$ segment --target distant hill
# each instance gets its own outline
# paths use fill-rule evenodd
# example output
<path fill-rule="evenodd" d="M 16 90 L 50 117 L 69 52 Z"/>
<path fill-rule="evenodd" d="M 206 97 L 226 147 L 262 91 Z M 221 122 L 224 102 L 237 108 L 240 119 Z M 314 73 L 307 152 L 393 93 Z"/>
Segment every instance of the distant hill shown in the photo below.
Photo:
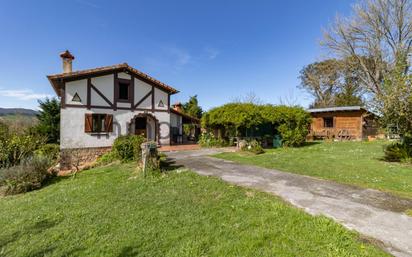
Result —
<path fill-rule="evenodd" d="M 34 126 L 38 123 L 38 120 L 36 115 L 38 112 L 31 109 L 17 108 L 0 108 L 0 123 L 4 123 L 5 124 L 13 131 L 21 131 L 27 128 Z"/>
<path fill-rule="evenodd" d="M 0 108 L 0 116 L 13 115 L 31 116 L 35 116 L 38 112 L 34 110 L 30 109 L 20 108 Z"/>

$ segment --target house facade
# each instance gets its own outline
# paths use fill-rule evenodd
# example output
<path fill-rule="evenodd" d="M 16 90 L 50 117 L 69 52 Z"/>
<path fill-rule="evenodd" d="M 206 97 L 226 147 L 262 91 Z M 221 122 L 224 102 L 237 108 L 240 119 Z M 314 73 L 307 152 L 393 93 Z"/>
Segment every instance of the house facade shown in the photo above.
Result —
<path fill-rule="evenodd" d="M 172 109 L 170 103 L 170 96 L 179 92 L 172 87 L 161 82 L 138 70 L 131 67 L 127 63 L 78 71 L 72 71 L 72 63 L 74 56 L 67 50 L 60 55 L 63 63 L 63 73 L 47 76 L 56 93 L 61 98 L 61 117 L 60 146 L 63 156 L 74 149 L 83 151 L 84 158 L 93 159 L 87 155 L 96 157 L 111 147 L 114 141 L 118 136 L 131 134 L 142 135 L 151 141 L 155 141 L 160 145 L 169 145 L 175 143 L 174 139 L 179 139 L 172 132 L 179 135 L 183 133 L 183 120 L 186 115 L 177 110 Z"/>
<path fill-rule="evenodd" d="M 326 139 L 349 140 L 360 140 L 377 136 L 378 130 L 379 127 L 374 114 L 359 106 L 345 106 L 341 107 L 319 108 L 306 110 L 312 115 L 312 124 L 311 122 L 309 137 L 315 139 Z"/>

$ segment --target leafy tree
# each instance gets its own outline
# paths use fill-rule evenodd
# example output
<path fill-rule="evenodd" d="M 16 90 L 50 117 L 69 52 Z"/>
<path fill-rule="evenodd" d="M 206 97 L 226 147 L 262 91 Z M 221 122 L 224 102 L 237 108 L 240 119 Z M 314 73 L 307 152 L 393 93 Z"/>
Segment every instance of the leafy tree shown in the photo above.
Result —
<path fill-rule="evenodd" d="M 334 59 L 331 59 L 320 62 L 316 62 L 308 65 L 301 70 L 300 75 L 301 83 L 300 87 L 304 89 L 310 93 L 315 99 L 312 107 L 325 107 L 334 105 L 334 96 L 337 90 L 337 84 L 339 77 L 339 65 L 338 61 Z"/>
<path fill-rule="evenodd" d="M 412 133 L 412 129 L 409 122 L 410 118 L 410 71 L 412 48 L 412 0 L 363 0 L 354 6 L 352 16 L 348 18 L 338 18 L 325 34 L 322 44 L 336 56 L 343 58 L 351 58 L 356 63 L 359 81 L 360 85 L 370 94 L 370 106 L 383 116 L 384 123 L 396 125 L 402 133 Z"/>
<path fill-rule="evenodd" d="M 347 58 L 344 60 L 330 59 L 310 64 L 303 68 L 300 73 L 301 84 L 300 87 L 310 93 L 315 99 L 311 107 L 349 106 L 354 105 L 364 105 L 361 96 L 361 88 L 359 85 L 359 76 L 356 65 L 351 58 Z"/>
<path fill-rule="evenodd" d="M 202 117 L 203 111 L 201 107 L 199 106 L 198 102 L 197 95 L 195 95 L 190 97 L 188 102 L 184 103 L 182 107 L 183 107 L 184 114 L 185 113 L 193 117 L 199 118 L 200 119 Z M 186 135 L 191 136 L 195 136 L 195 124 L 184 124 L 183 126 L 184 132 Z"/>
<path fill-rule="evenodd" d="M 399 133 L 408 136 L 412 136 L 412 74 L 404 74 L 405 62 L 401 62 L 396 65 L 395 69 L 388 74 L 385 79 L 382 88 L 383 93 L 379 95 L 379 103 L 381 103 L 380 109 L 383 115 L 381 120 L 386 127 L 397 127 Z"/>
<path fill-rule="evenodd" d="M 189 97 L 189 101 L 183 104 L 183 111 L 187 114 L 193 117 L 200 118 L 202 117 L 203 110 L 202 109 L 199 105 L 198 102 L 197 95 L 196 95 Z"/>
<path fill-rule="evenodd" d="M 60 136 L 60 101 L 55 98 L 51 99 L 47 98 L 43 101 L 39 100 L 38 102 L 40 106 L 40 110 L 37 116 L 39 122 L 34 130 L 38 133 L 47 137 L 47 143 L 58 143 Z"/>
<path fill-rule="evenodd" d="M 358 64 L 362 85 L 371 92 L 377 95 L 382 93 L 383 81 L 388 71 L 392 70 L 399 61 L 404 62 L 409 59 L 409 55 L 412 51 L 412 2 L 409 0 L 364 0 L 353 6 L 352 16 L 348 18 L 337 18 L 335 22 L 325 34 L 322 44 L 336 55 L 344 58 L 351 57 Z M 406 74 L 409 72 L 409 65 L 406 65 L 401 73 Z"/>

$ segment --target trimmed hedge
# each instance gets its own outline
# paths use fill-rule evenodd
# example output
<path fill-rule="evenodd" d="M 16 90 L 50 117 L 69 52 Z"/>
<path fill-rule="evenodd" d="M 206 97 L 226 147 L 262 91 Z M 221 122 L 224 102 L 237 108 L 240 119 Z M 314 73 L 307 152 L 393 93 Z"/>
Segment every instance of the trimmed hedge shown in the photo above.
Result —
<path fill-rule="evenodd" d="M 239 130 L 246 129 L 265 124 L 270 124 L 277 129 L 272 134 L 279 133 L 282 138 L 283 145 L 288 146 L 301 146 L 305 141 L 311 121 L 311 116 L 303 108 L 298 107 L 267 105 L 258 105 L 250 103 L 230 103 L 212 109 L 203 115 L 202 120 L 202 126 L 208 129 L 223 128 L 228 131 L 235 131 L 239 137 Z"/>

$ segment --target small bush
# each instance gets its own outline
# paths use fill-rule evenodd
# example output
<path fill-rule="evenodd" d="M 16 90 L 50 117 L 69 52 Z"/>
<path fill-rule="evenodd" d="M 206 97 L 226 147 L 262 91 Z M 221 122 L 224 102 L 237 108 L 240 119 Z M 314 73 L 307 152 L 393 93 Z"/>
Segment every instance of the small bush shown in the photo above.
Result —
<path fill-rule="evenodd" d="M 40 156 L 45 157 L 53 161 L 57 161 L 59 159 L 60 153 L 60 146 L 57 144 L 44 144 L 46 145 L 42 145 L 39 149 L 35 151 L 35 154 Z"/>
<path fill-rule="evenodd" d="M 22 193 L 41 188 L 45 181 L 52 176 L 48 171 L 51 162 L 48 158 L 38 156 L 25 159 L 21 164 L 8 168 L 0 170 L 0 187 L 4 193 L 8 195 Z"/>
<path fill-rule="evenodd" d="M 410 140 L 409 138 L 402 141 L 404 142 L 398 143 L 393 143 L 385 147 L 384 152 L 384 160 L 391 162 L 402 162 L 400 161 L 412 162 L 412 144 L 410 144 Z"/>
<path fill-rule="evenodd" d="M 23 134 L 11 134 L 7 137 L 0 141 L 0 168 L 10 167 L 19 164 L 23 160 L 33 155 L 33 152 L 45 143 L 45 138 L 38 135 L 25 133 Z"/>
<path fill-rule="evenodd" d="M 104 154 L 97 159 L 97 165 L 106 165 L 111 163 L 117 160 L 118 160 L 118 158 L 114 151 L 111 151 Z"/>
<path fill-rule="evenodd" d="M 257 140 L 250 140 L 252 141 L 247 141 L 242 143 L 240 149 L 243 151 L 247 151 L 255 154 L 259 154 L 264 153 L 263 147 L 261 145 Z"/>
<path fill-rule="evenodd" d="M 218 138 L 216 138 L 212 132 L 203 132 L 200 136 L 198 142 L 200 146 L 205 147 L 221 147 L 228 146 L 228 141 L 227 143 L 224 139 Z"/>
<path fill-rule="evenodd" d="M 125 136 L 120 136 L 114 141 L 112 149 L 114 155 L 120 160 L 124 161 L 139 160 L 141 156 L 141 145 L 145 140 L 145 138 L 139 135 L 127 135 Z"/>

